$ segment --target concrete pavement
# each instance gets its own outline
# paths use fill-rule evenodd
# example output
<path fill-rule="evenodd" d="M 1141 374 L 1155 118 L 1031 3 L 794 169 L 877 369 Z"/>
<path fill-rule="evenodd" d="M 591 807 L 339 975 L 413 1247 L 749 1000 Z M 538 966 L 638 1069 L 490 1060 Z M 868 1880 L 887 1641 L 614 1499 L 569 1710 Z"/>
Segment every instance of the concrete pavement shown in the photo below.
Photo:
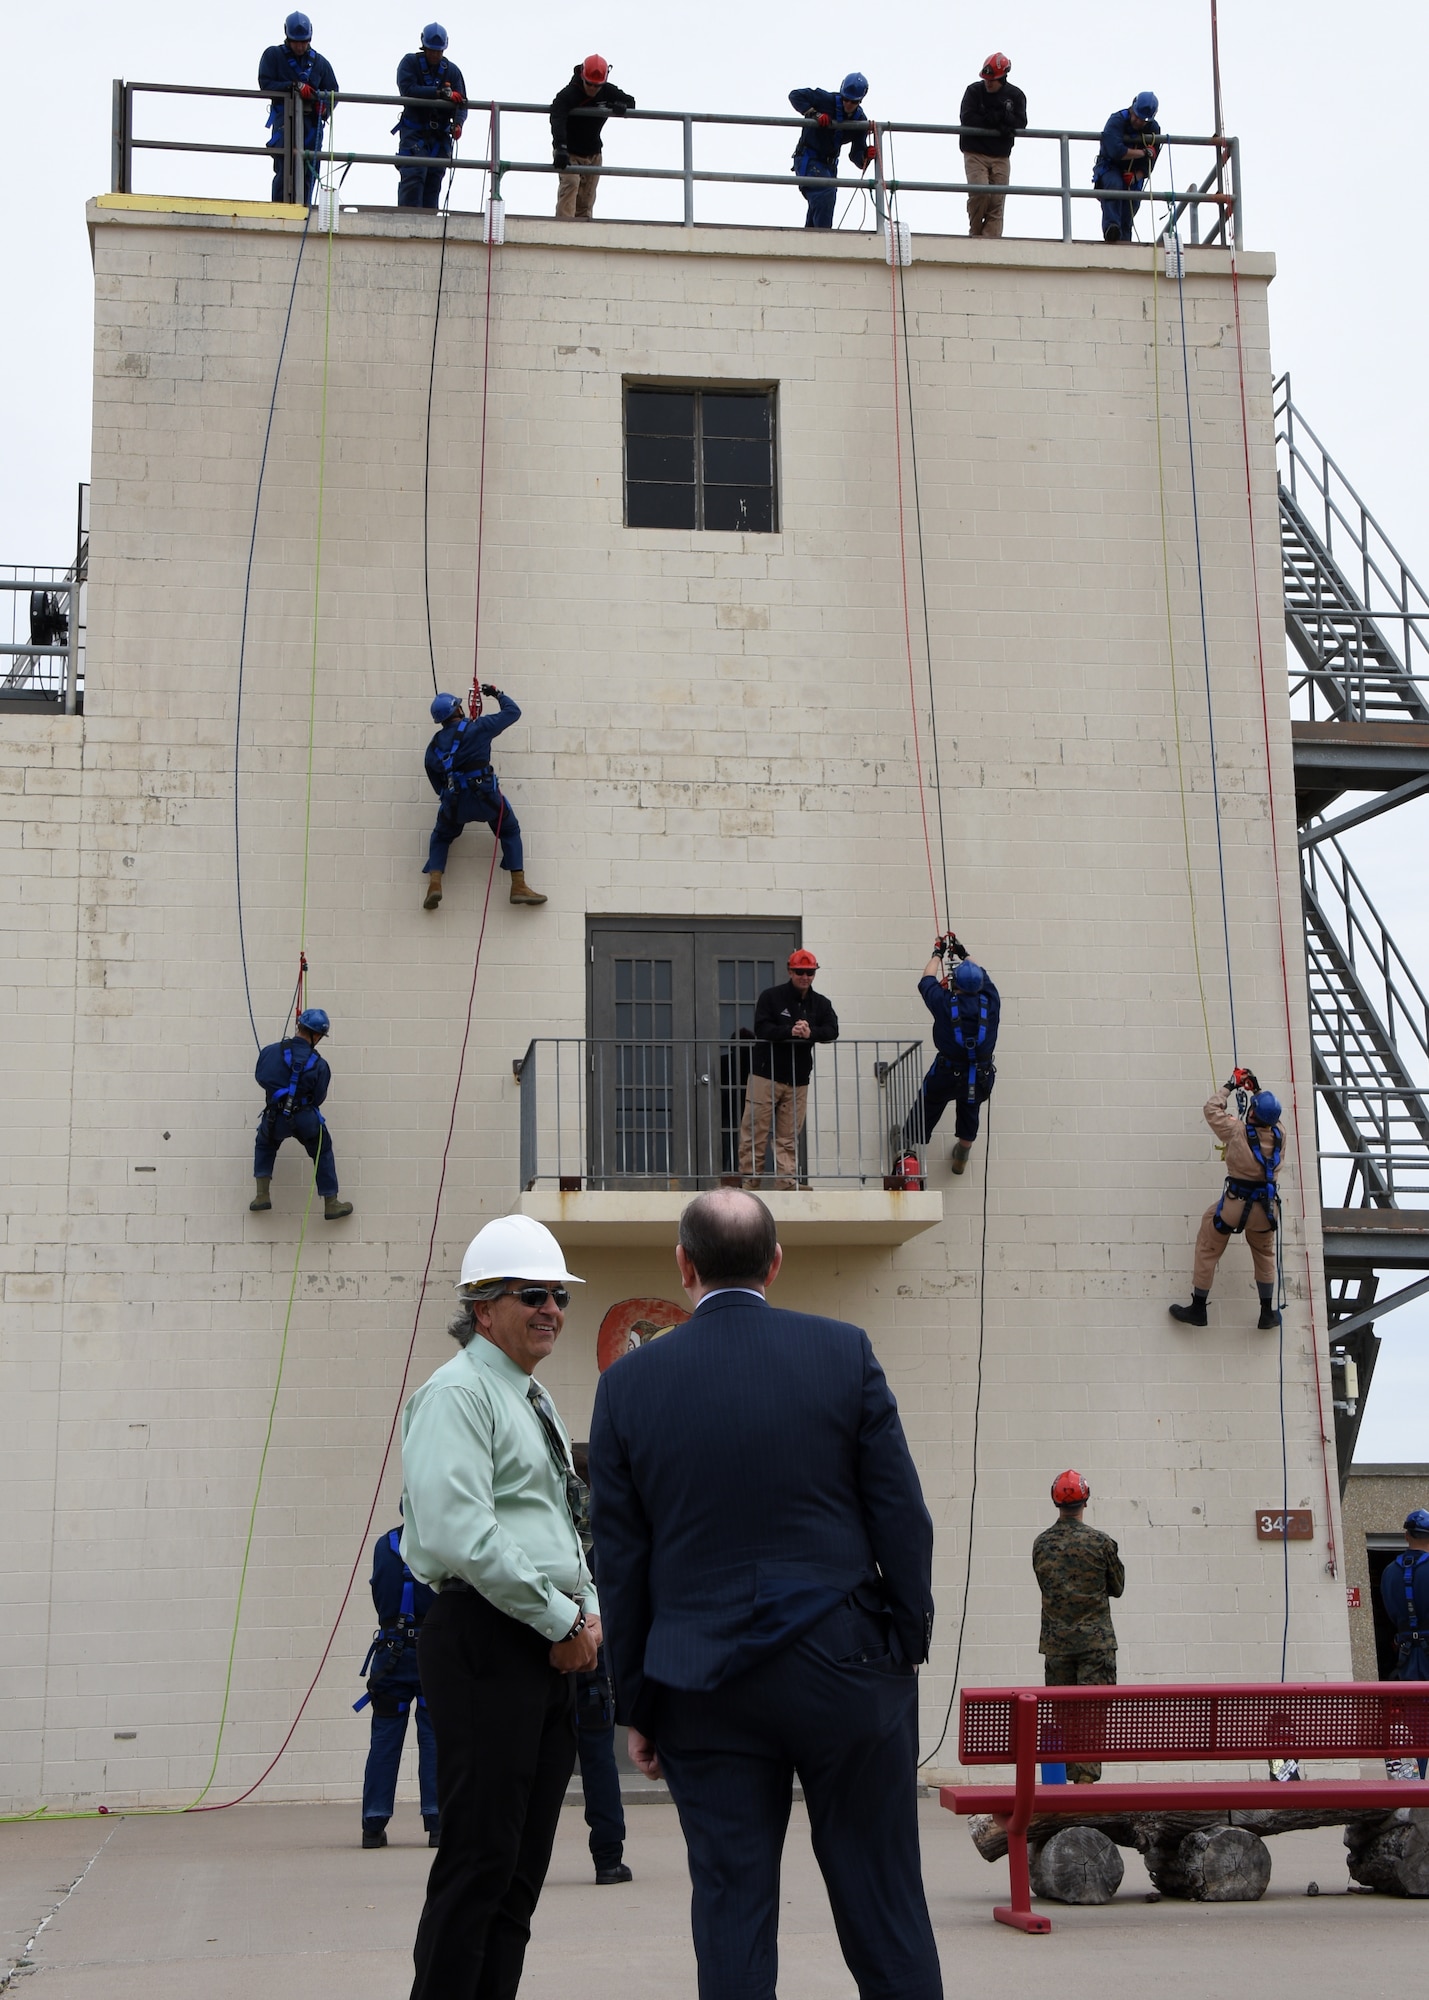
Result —
<path fill-rule="evenodd" d="M 50 2000 L 250 2000 L 256 1990 L 311 2000 L 403 2000 L 410 1980 L 410 1949 L 429 1859 L 415 1806 L 402 1806 L 385 1851 L 360 1851 L 356 1806 L 255 1804 L 208 1816 L 92 1820 L 0 1828 L 0 1986 L 40 1924 L 45 1924 L 9 1989 Z M 1054 1977 L 1060 2000 L 1138 2000 L 1170 1981 L 1180 2000 L 1253 1992 L 1257 2000 L 1303 2000 L 1307 1992 L 1398 1999 L 1421 1978 L 1429 1906 L 1350 1893 L 1337 1829 L 1272 1840 L 1273 1883 L 1261 1904 L 1223 1907 L 1145 1901 L 1150 1884 L 1133 1854 L 1119 1898 L 1102 1909 L 1050 1909 L 1053 1935 L 1026 1939 L 991 1923 L 990 1905 L 1005 1894 L 1006 1867 L 982 1862 L 964 1827 L 930 1800 L 923 1805 L 925 1875 L 950 1998 L 995 1987 L 1019 1995 Z M 672 1806 L 650 1804 L 630 1810 L 627 1855 L 637 1879 L 626 1888 L 594 1887 L 579 1811 L 566 1811 L 528 1959 L 522 2000 L 692 2000 L 695 1990 L 683 1845 Z M 852 1995 L 809 1846 L 802 1808 L 796 1806 L 787 1855 L 782 1940 L 783 2000 L 833 2000 Z M 1306 1900 L 1309 1880 L 1319 1880 L 1320 1897 Z"/>

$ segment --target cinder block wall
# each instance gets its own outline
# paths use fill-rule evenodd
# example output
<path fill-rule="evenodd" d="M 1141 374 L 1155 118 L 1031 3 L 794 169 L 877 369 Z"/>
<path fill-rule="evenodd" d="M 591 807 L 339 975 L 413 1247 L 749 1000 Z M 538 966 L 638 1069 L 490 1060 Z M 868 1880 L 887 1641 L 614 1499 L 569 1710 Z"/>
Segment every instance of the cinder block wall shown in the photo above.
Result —
<path fill-rule="evenodd" d="M 7 1799 L 184 1800 L 204 1782 L 213 1752 L 240 1563 L 293 1272 L 306 1162 L 288 1148 L 267 1217 L 246 1212 L 255 1091 L 235 913 L 234 776 L 253 1012 L 265 1041 L 281 1027 L 299 951 L 326 301 L 329 374 L 306 929 L 313 999 L 333 1013 L 331 1121 L 350 1223 L 311 1226 L 301 1260 L 214 1797 L 253 1781 L 282 1738 L 337 1612 L 392 1419 L 430 1227 L 490 846 L 464 836 L 438 917 L 422 913 L 429 681 L 422 582 L 423 440 L 438 253 L 432 222 L 360 215 L 304 248 L 257 526 L 241 719 L 236 670 L 255 485 L 300 230 L 287 221 L 92 205 L 97 281 L 88 710 L 82 722 L 0 722 L 16 1051 L 6 1088 L 17 1187 L 6 1234 L 6 1555 L 19 1700 L 9 1708 Z M 1198 1111 L 1211 1081 L 1192 941 L 1162 578 L 1155 419 L 1158 354 L 1186 801 L 1216 1075 L 1231 1065 L 1178 324 L 1146 250 L 919 239 L 907 296 L 952 917 L 1005 995 L 989 1181 L 980 1462 L 962 1679 L 987 1683 L 1040 1678 L 1029 1550 L 1054 1472 L 1078 1464 L 1127 1560 L 1123 1678 L 1274 1677 L 1280 1665 L 1280 1548 L 1255 1542 L 1253 1512 L 1281 1500 L 1275 1338 L 1257 1334 L 1246 1251 L 1231 1247 L 1204 1334 L 1176 1330 L 1164 1307 L 1187 1289 L 1190 1237 L 1222 1171 Z M 414 1380 L 446 1356 L 444 1321 L 462 1244 L 517 1193 L 517 1055 L 532 1034 L 582 1034 L 588 913 L 797 915 L 849 1034 L 923 1034 L 916 983 L 933 931 L 914 770 L 899 564 L 890 274 L 871 238 L 514 220 L 493 264 L 481 665 L 526 711 L 497 754 L 547 907 L 492 910 Z M 1298 1075 L 1308 1075 L 1277 552 L 1264 256 L 1240 259 L 1260 573 L 1250 571 L 1232 299 L 1224 258 L 1191 253 L 1186 310 L 1239 1051 L 1289 1101 L 1278 909 L 1283 912 Z M 833 1247 L 791 1253 L 777 1297 L 867 1323 L 897 1389 L 939 1530 L 937 1652 L 923 1679 L 925 1750 L 949 1701 L 968 1544 L 981 1216 L 980 1174 L 953 1182 L 935 1145 L 947 1223 L 895 1251 Z M 626 376 L 779 384 L 781 531 L 768 537 L 631 530 L 622 526 L 621 381 Z M 448 240 L 431 464 L 433 630 L 442 685 L 470 680 L 487 251 L 461 217 Z M 1343 1583 L 1329 1577 L 1311 1322 L 1324 1349 L 1312 1125 L 1285 1165 L 1289 1502 L 1315 1509 L 1316 1541 L 1291 1549 L 1291 1677 L 1348 1671 Z M 348 1711 L 370 1623 L 365 1558 L 335 1649 L 272 1795 L 354 1797 L 366 1730 Z M 599 1317 L 615 1299 L 673 1287 L 666 1253 L 595 1251 L 548 1380 L 577 1435 L 589 1420 Z M 1281 877 L 1274 875 L 1256 646 L 1256 591 L 1266 649 Z M 922 666 L 914 674 L 926 764 L 931 736 Z M 396 1518 L 390 1466 L 375 1526 Z"/>

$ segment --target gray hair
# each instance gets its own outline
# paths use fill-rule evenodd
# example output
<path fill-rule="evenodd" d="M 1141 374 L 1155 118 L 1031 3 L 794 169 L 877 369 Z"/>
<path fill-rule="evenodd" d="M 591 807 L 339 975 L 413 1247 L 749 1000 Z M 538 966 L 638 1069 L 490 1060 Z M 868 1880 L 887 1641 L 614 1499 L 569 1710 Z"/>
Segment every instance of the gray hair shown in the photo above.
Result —
<path fill-rule="evenodd" d="M 478 1332 L 473 1308 L 476 1303 L 490 1303 L 503 1296 L 507 1281 L 505 1276 L 458 1288 L 459 1311 L 448 1324 L 447 1333 L 464 1349 Z"/>

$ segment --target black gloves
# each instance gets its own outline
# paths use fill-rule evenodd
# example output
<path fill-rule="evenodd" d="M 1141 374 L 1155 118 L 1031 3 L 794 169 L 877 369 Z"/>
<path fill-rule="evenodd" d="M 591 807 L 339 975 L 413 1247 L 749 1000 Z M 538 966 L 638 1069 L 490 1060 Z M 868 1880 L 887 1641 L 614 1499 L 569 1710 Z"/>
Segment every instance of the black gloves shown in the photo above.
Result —
<path fill-rule="evenodd" d="M 491 698 L 497 698 L 501 692 L 495 685 L 488 683 L 482 683 L 480 686 L 480 692 L 483 696 Z"/>
<path fill-rule="evenodd" d="M 569 167 L 570 161 L 569 149 L 565 147 L 555 147 L 553 151 L 553 166 L 559 170 L 563 170 Z"/>

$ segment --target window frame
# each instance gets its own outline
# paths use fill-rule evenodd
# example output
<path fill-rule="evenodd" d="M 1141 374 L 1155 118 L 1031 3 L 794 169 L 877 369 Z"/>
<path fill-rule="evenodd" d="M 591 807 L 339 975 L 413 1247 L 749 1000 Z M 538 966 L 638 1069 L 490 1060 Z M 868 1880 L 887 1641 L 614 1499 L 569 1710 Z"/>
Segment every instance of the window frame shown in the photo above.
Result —
<path fill-rule="evenodd" d="M 768 536 L 782 533 L 779 452 L 779 383 L 767 380 L 731 381 L 722 379 L 626 377 L 622 379 L 622 522 L 625 529 L 635 532 L 751 535 Z M 693 525 L 665 526 L 630 522 L 630 399 L 632 391 L 692 395 L 695 400 L 695 475 L 694 479 L 695 519 Z M 770 415 L 769 461 L 770 524 L 769 528 L 730 528 L 706 526 L 705 437 L 703 411 L 706 394 L 767 401 Z M 662 483 L 636 480 L 637 485 Z"/>

